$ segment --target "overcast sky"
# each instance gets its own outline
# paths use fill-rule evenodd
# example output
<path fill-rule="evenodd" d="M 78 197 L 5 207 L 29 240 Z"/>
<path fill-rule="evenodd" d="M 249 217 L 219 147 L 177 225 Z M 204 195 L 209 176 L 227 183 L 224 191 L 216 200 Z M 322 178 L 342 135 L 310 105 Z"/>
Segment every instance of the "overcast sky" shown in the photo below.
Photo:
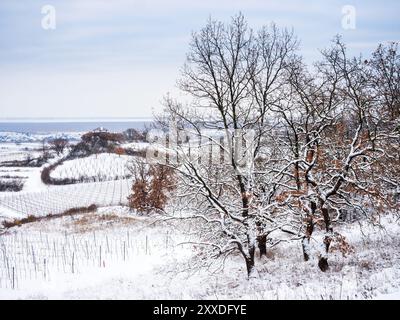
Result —
<path fill-rule="evenodd" d="M 381 42 L 400 40 L 400 1 L 355 1 L 223 0 L 148 0 L 144 1 L 130 0 L 0 0 L 0 118 L 21 117 L 147 117 L 160 108 L 160 100 L 168 92 L 179 96 L 175 83 L 187 51 L 191 32 L 202 27 L 210 16 L 228 22 L 231 16 L 242 11 L 252 28 L 275 21 L 279 26 L 293 27 L 301 42 L 301 52 L 308 61 L 318 58 L 319 50 L 327 46 L 335 34 L 341 34 L 351 50 L 368 54 Z M 56 11 L 56 30 L 43 30 L 41 23 L 44 16 L 41 12 L 43 5 L 53 5 Z M 356 29 L 342 29 L 343 5 L 353 5 L 356 10 Z"/>

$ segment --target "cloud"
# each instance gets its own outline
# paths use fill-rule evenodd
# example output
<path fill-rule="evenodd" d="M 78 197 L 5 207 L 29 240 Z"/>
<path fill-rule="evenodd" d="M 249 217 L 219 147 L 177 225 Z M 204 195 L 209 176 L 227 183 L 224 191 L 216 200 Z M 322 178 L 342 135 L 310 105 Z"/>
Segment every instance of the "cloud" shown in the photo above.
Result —
<path fill-rule="evenodd" d="M 160 110 L 160 100 L 166 92 L 165 87 L 174 90 L 175 80 L 178 75 L 175 69 L 164 67 L 144 70 L 136 69 L 128 69 L 124 71 L 101 71 L 86 73 L 76 70 L 60 73 L 45 69 L 38 72 L 34 70 L 23 71 L 12 74 L 0 74 L 0 95 L 1 101 L 0 118 L 19 117 L 119 117 L 127 116 L 134 117 L 145 117 L 151 115 L 154 110 Z M 16 104 L 20 108 L 15 108 Z"/>
<path fill-rule="evenodd" d="M 116 111 L 121 117 L 125 111 L 129 116 L 136 112 L 148 116 L 152 110 L 143 106 L 157 105 L 163 94 L 174 90 L 174 81 L 185 58 L 191 31 L 201 28 L 209 16 L 226 21 L 233 15 L 241 11 L 245 14 L 251 27 L 257 27 L 275 20 L 280 26 L 293 27 L 302 44 L 302 52 L 309 62 L 319 56 L 318 50 L 330 45 L 330 40 L 336 33 L 341 33 L 350 48 L 355 51 L 369 52 L 378 42 L 399 39 L 400 25 L 396 15 L 400 8 L 400 3 L 388 0 L 385 5 L 372 1 L 353 0 L 348 2 L 339 0 L 324 2 L 313 0 L 304 1 L 286 0 L 205 0 L 201 1 L 171 0 L 167 1 L 157 0 L 93 0 L 89 1 L 73 0 L 2 0 L 0 4 L 0 106 L 1 116 L 29 115 L 34 116 L 60 116 L 75 112 L 83 116 Z M 355 5 L 357 12 L 357 29 L 349 31 L 341 29 L 341 7 L 346 4 Z M 46 31 L 41 28 L 41 7 L 45 4 L 55 5 L 57 18 L 57 30 Z"/>

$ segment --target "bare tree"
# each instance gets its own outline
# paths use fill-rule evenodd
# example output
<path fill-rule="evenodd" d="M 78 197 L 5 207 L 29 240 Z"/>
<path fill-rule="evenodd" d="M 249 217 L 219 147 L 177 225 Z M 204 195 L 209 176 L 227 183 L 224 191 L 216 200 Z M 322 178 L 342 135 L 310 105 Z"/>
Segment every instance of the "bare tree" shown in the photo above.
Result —
<path fill-rule="evenodd" d="M 389 120 L 394 121 L 399 118 L 400 114 L 400 56 L 398 50 L 398 43 L 392 42 L 385 46 L 385 45 L 380 44 L 377 49 L 373 52 L 372 57 L 368 62 L 372 68 L 372 73 L 371 71 L 373 85 L 380 103 L 385 107 L 381 109 L 389 118 Z"/>
<path fill-rule="evenodd" d="M 187 59 L 179 85 L 182 90 L 194 98 L 190 106 L 183 106 L 170 99 L 166 100 L 167 117 L 162 118 L 174 121 L 177 127 L 169 132 L 178 132 L 175 138 L 168 138 L 168 164 L 179 174 L 180 192 L 176 194 L 186 212 L 183 218 L 196 218 L 202 220 L 204 225 L 203 234 L 204 242 L 213 252 L 213 256 L 223 257 L 234 252 L 239 252 L 244 259 L 249 277 L 255 276 L 255 253 L 257 245 L 265 252 L 267 238 L 270 245 L 275 245 L 283 239 L 274 235 L 285 230 L 292 238 L 298 235 L 289 231 L 287 215 L 282 209 L 283 204 L 272 200 L 275 194 L 275 188 L 280 183 L 287 164 L 280 170 L 272 169 L 261 159 L 267 156 L 265 136 L 272 136 L 274 128 L 268 122 L 271 105 L 282 97 L 279 90 L 288 58 L 296 48 L 297 42 L 291 32 L 279 29 L 274 25 L 262 28 L 256 35 L 247 25 L 243 16 L 239 15 L 233 18 L 229 25 L 210 20 L 200 32 L 194 33 Z M 179 133 L 179 128 L 184 129 L 185 135 L 190 136 L 190 143 L 182 143 L 189 140 Z"/>
<path fill-rule="evenodd" d="M 323 271 L 327 271 L 329 252 L 336 248 L 347 254 L 351 249 L 345 238 L 335 230 L 336 223 L 352 214 L 372 219 L 386 210 L 399 209 L 396 196 L 388 195 L 387 186 L 398 190 L 399 155 L 398 90 L 398 56 L 395 44 L 387 48 L 379 47 L 370 61 L 349 56 L 340 36 L 334 39 L 332 47 L 322 52 L 322 59 L 309 68 L 296 53 L 298 43 L 292 32 L 274 25 L 264 26 L 256 33 L 248 27 L 242 15 L 238 15 L 227 25 L 210 19 L 204 28 L 193 34 L 189 52 L 179 83 L 180 88 L 193 99 L 185 105 L 169 97 L 165 98 L 165 113 L 157 117 L 160 130 L 159 144 L 149 151 L 159 154 L 153 159 L 174 170 L 177 176 L 177 187 L 173 199 L 174 210 L 173 219 L 196 219 L 199 223 L 201 241 L 195 243 L 208 248 L 207 257 L 219 257 L 223 260 L 232 253 L 239 253 L 245 261 L 248 277 L 256 275 L 255 254 L 257 247 L 262 256 L 269 248 L 286 241 L 302 240 L 304 260 L 311 259 L 311 238 L 318 239 L 318 266 Z M 391 170 L 385 167 L 384 162 L 393 164 Z M 386 81 L 377 80 L 378 75 Z"/>
<path fill-rule="evenodd" d="M 293 65 L 289 77 L 295 100 L 288 106 L 279 106 L 278 110 L 287 124 L 288 130 L 288 143 L 295 159 L 299 160 L 294 168 L 294 178 L 298 193 L 299 208 L 304 224 L 303 252 L 305 260 L 309 260 L 309 244 L 316 225 L 323 225 L 325 233 L 322 240 L 324 249 L 319 255 L 319 267 L 323 271 L 328 270 L 328 253 L 332 242 L 341 242 L 341 248 L 348 250 L 344 237 L 334 231 L 334 224 L 346 210 L 357 211 L 368 216 L 368 210 L 377 199 L 383 200 L 383 196 L 376 187 L 376 182 L 371 176 L 373 166 L 381 160 L 386 151 L 377 145 L 391 136 L 379 127 L 380 119 L 376 109 L 376 100 L 371 88 L 371 72 L 362 58 L 348 58 L 346 49 L 340 38 L 336 37 L 332 48 L 322 52 L 323 60 L 315 65 L 315 75 L 310 75 L 297 60 Z"/>
<path fill-rule="evenodd" d="M 61 138 L 55 138 L 57 139 L 50 140 L 49 143 L 50 146 L 57 154 L 58 155 L 62 154 L 69 143 L 67 139 Z"/>
<path fill-rule="evenodd" d="M 373 54 L 368 63 L 371 69 L 371 77 L 373 90 L 377 106 L 376 111 L 379 115 L 379 121 L 376 125 L 380 131 L 386 131 L 386 139 L 382 139 L 379 143 L 380 147 L 385 150 L 383 161 L 378 161 L 374 163 L 374 168 L 380 175 L 376 175 L 382 189 L 389 191 L 386 193 L 391 194 L 391 200 L 394 205 L 397 204 L 397 210 L 399 210 L 400 188 L 400 62 L 399 45 L 396 41 L 385 45 L 380 44 Z"/>

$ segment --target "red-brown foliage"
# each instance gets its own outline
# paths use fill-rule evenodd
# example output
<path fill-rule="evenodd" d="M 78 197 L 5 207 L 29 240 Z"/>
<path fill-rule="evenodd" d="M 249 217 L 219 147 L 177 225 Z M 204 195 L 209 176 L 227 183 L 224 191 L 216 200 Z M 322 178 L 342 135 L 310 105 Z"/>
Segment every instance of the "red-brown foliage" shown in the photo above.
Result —
<path fill-rule="evenodd" d="M 168 193 L 174 189 L 174 183 L 173 170 L 168 167 L 160 165 L 148 165 L 142 162 L 135 167 L 135 181 L 132 187 L 132 193 L 128 198 L 130 207 L 140 212 L 148 213 L 154 210 L 163 210 L 168 200 Z"/>

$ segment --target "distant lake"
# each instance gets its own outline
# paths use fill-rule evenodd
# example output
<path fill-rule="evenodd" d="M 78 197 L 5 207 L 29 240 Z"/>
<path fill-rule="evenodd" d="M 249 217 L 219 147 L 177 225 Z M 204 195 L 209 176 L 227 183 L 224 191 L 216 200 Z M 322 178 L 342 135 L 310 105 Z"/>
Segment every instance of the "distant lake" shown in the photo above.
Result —
<path fill-rule="evenodd" d="M 151 121 L 145 120 L 114 121 L 108 121 L 80 121 L 42 122 L 33 121 L 19 122 L 0 122 L 0 132 L 3 131 L 29 133 L 47 133 L 70 132 L 86 132 L 101 127 L 113 132 L 121 132 L 129 128 L 142 129 L 151 124 Z"/>

